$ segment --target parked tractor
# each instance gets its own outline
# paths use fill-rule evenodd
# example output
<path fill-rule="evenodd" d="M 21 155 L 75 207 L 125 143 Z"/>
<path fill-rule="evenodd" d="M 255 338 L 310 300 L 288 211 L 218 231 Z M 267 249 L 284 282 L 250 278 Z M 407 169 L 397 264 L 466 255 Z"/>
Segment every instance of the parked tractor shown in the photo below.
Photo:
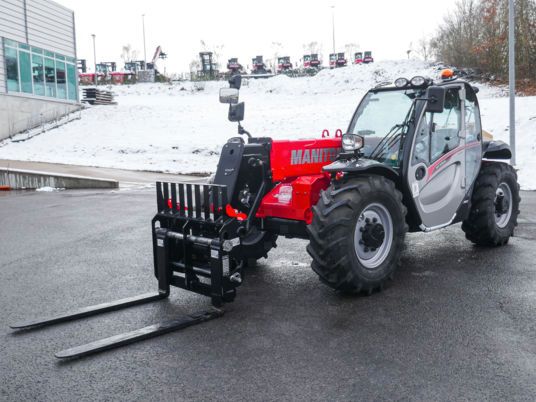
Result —
<path fill-rule="evenodd" d="M 516 227 L 520 201 L 516 171 L 508 162 L 512 153 L 507 145 L 499 141 L 483 141 L 477 89 L 446 71 L 438 82 L 424 77 L 398 78 L 393 85 L 372 88 L 364 96 L 350 120 L 346 133 L 338 137 L 301 140 L 274 140 L 268 137 L 254 137 L 242 127 L 245 105 L 239 101 L 240 75 L 230 78 L 230 88 L 220 89 L 220 102 L 228 105 L 228 120 L 238 123 L 238 136 L 229 139 L 223 147 L 214 178 L 208 184 L 157 182 L 157 212 L 152 221 L 154 273 L 158 281 L 158 292 L 82 309 L 71 314 L 11 326 L 18 329 L 43 326 L 168 297 L 171 285 L 207 296 L 217 308 L 234 300 L 248 266 L 269 253 L 280 237 L 307 239 L 312 269 L 323 283 L 337 291 L 353 294 L 369 294 L 382 289 L 393 276 L 399 264 L 407 232 L 431 232 L 460 222 L 467 239 L 480 246 L 502 246 L 508 242 Z M 56 357 L 78 357 L 175 330 L 221 316 L 224 310 L 215 309 L 59 352 Z"/>
<path fill-rule="evenodd" d="M 139 71 L 144 70 L 145 70 L 145 61 L 141 60 L 132 60 L 124 63 L 124 69 L 125 71 L 133 73 L 137 75 Z"/>
<path fill-rule="evenodd" d="M 243 66 L 238 62 L 238 58 L 230 58 L 228 61 L 227 65 L 228 73 L 229 76 L 233 76 L 237 74 L 241 74 L 243 71 Z"/>
<path fill-rule="evenodd" d="M 293 68 L 293 64 L 291 63 L 290 58 L 289 56 L 284 56 L 282 57 L 278 57 L 277 73 L 280 74 L 289 73 L 291 72 Z"/>
<path fill-rule="evenodd" d="M 197 78 L 203 80 L 211 80 L 215 79 L 218 75 L 218 69 L 217 64 L 214 60 L 213 53 L 214 52 L 204 51 L 199 53 L 200 60 L 201 70 L 197 71 Z"/>
<path fill-rule="evenodd" d="M 365 51 L 364 53 L 363 62 L 364 64 L 373 63 L 374 61 L 373 57 L 372 56 L 372 52 L 370 51 Z"/>
<path fill-rule="evenodd" d="M 304 69 L 307 69 L 311 67 L 311 55 L 309 54 L 303 56 L 303 65 Z"/>
<path fill-rule="evenodd" d="M 319 58 L 318 54 L 309 54 L 303 56 L 303 70 L 305 74 L 310 75 L 314 75 L 322 68 L 320 59 Z"/>
<path fill-rule="evenodd" d="M 329 64 L 330 68 L 334 68 L 345 67 L 347 64 L 347 60 L 343 51 L 339 53 L 334 53 L 330 54 L 330 60 Z"/>
<path fill-rule="evenodd" d="M 310 57 L 310 61 L 309 63 L 311 68 L 317 68 L 317 69 L 321 68 L 322 63 L 320 59 L 318 54 L 311 54 Z"/>
<path fill-rule="evenodd" d="M 363 62 L 363 53 L 361 52 L 356 52 L 354 55 L 354 64 L 362 64 Z"/>
<path fill-rule="evenodd" d="M 103 74 L 107 77 L 111 72 L 115 72 L 116 70 L 116 63 L 114 62 L 101 62 L 96 65 L 96 70 L 98 74 Z"/>
<path fill-rule="evenodd" d="M 267 67 L 263 60 L 263 56 L 262 55 L 260 56 L 256 56 L 256 57 L 252 59 L 252 69 L 251 73 L 255 75 L 262 75 L 271 74 L 272 70 L 267 68 Z"/>

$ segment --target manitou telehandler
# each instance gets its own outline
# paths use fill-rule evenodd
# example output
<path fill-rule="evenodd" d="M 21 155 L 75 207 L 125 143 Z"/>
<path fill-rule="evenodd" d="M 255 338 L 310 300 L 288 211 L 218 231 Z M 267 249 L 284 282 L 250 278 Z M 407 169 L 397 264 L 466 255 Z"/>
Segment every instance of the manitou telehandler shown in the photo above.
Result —
<path fill-rule="evenodd" d="M 279 74 L 283 74 L 291 72 L 293 68 L 293 64 L 291 63 L 290 58 L 289 56 L 281 56 L 283 57 L 278 57 L 277 62 L 277 73 Z"/>
<path fill-rule="evenodd" d="M 228 61 L 227 66 L 228 72 L 228 76 L 233 76 L 237 74 L 241 74 L 244 70 L 242 65 L 238 62 L 238 58 L 230 58 Z"/>
<path fill-rule="evenodd" d="M 354 55 L 354 60 L 353 64 L 362 64 L 363 62 L 363 53 L 361 52 L 356 52 Z"/>
<path fill-rule="evenodd" d="M 216 308 L 233 301 L 248 264 L 268 254 L 280 236 L 308 239 L 307 251 L 312 256 L 312 269 L 325 284 L 341 292 L 369 294 L 381 289 L 398 267 L 407 231 L 429 232 L 460 222 L 467 239 L 480 246 L 499 246 L 507 243 L 516 226 L 520 200 L 516 172 L 507 162 L 511 155 L 509 147 L 500 141 L 483 141 L 477 91 L 472 85 L 445 72 L 438 82 L 419 76 L 410 79 L 398 78 L 392 86 L 376 87 L 368 91 L 356 109 L 345 134 L 332 138 L 301 140 L 273 140 L 267 137 L 252 137 L 241 125 L 244 115 L 244 103 L 239 101 L 240 75 L 230 78 L 231 87 L 220 89 L 220 101 L 229 104 L 229 121 L 238 122 L 238 134 L 247 136 L 247 142 L 240 136 L 231 138 L 223 147 L 216 173 L 211 183 L 196 184 L 160 182 L 156 184 L 157 212 L 152 221 L 154 272 L 158 282 L 158 292 L 82 309 L 71 314 L 11 326 L 17 329 L 25 329 L 57 323 L 168 297 L 171 285 L 209 297 Z M 214 309 L 56 353 L 59 358 L 78 357 L 175 330 L 221 316 L 224 310 Z"/>
<path fill-rule="evenodd" d="M 374 62 L 374 60 L 372 56 L 372 52 L 370 51 L 366 51 L 365 50 L 363 60 L 361 61 L 365 64 L 372 63 Z"/>
<path fill-rule="evenodd" d="M 303 56 L 303 65 L 304 69 L 314 68 L 315 69 L 320 69 L 322 64 L 318 54 L 309 54 Z"/>
<path fill-rule="evenodd" d="M 318 54 L 309 54 L 303 56 L 303 67 L 302 71 L 305 75 L 309 75 L 312 76 L 317 74 L 322 68 L 322 63 L 320 59 L 319 58 Z"/>
<path fill-rule="evenodd" d="M 334 68 L 345 67 L 347 64 L 347 60 L 344 52 L 339 52 L 341 53 L 333 53 L 329 55 L 329 64 L 330 68 Z"/>
<path fill-rule="evenodd" d="M 252 59 L 252 63 L 251 74 L 254 75 L 264 75 L 271 74 L 272 70 L 267 68 L 267 67 L 263 60 L 263 56 L 261 55 L 253 58 Z"/>

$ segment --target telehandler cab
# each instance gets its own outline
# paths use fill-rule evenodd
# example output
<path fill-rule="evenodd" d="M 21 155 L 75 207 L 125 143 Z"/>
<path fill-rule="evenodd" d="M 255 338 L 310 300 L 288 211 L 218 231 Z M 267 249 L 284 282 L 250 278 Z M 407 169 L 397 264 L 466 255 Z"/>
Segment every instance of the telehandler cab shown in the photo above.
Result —
<path fill-rule="evenodd" d="M 70 314 L 11 326 L 17 329 L 34 328 L 165 298 L 174 286 L 210 297 L 215 308 L 233 300 L 247 265 L 266 255 L 275 246 L 278 236 L 309 239 L 307 250 L 312 258 L 312 269 L 326 285 L 344 292 L 369 294 L 382 288 L 393 275 L 400 259 L 406 232 L 422 231 L 429 232 L 460 222 L 468 240 L 483 246 L 504 246 L 515 231 L 520 201 L 516 172 L 507 162 L 511 156 L 510 148 L 500 141 L 483 141 L 476 88 L 447 71 L 438 82 L 419 76 L 410 79 L 398 78 L 392 86 L 375 87 L 367 92 L 358 106 L 344 135 L 333 138 L 298 140 L 275 140 L 265 137 L 253 137 L 243 128 L 244 102 L 239 103 L 240 74 L 230 78 L 230 88 L 220 89 L 220 101 L 229 105 L 229 121 L 238 122 L 238 134 L 247 136 L 247 143 L 241 136 L 231 138 L 223 147 L 213 182 L 200 184 L 156 182 L 157 212 L 152 221 L 155 276 L 158 280 L 158 292 L 82 309 Z M 82 356 L 179 329 L 221 316 L 224 310 L 213 309 L 59 352 L 56 356 L 61 358 Z"/>

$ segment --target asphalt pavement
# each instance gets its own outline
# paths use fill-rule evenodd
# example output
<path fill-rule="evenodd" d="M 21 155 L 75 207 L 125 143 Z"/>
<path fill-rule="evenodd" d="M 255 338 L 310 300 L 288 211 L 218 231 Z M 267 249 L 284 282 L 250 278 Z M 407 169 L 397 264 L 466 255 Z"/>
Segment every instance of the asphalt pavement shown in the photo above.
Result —
<path fill-rule="evenodd" d="M 507 246 L 493 249 L 475 247 L 465 239 L 459 225 L 428 234 L 409 234 L 400 269 L 384 291 L 368 297 L 344 297 L 322 285 L 310 268 L 305 241 L 278 239 L 278 247 L 255 268 L 249 270 L 235 302 L 226 306 L 225 316 L 201 325 L 89 357 L 70 361 L 59 361 L 52 356 L 57 351 L 207 308 L 210 304 L 207 298 L 174 288 L 170 299 L 43 329 L 18 333 L 7 328 L 10 323 L 156 290 L 156 281 L 153 275 L 150 221 L 155 211 L 154 189 L 128 190 L 0 193 L 0 401 L 123 401 L 226 400 L 246 401 L 305 400 L 535 401 L 536 388 L 536 193 L 523 192 L 519 228 Z"/>

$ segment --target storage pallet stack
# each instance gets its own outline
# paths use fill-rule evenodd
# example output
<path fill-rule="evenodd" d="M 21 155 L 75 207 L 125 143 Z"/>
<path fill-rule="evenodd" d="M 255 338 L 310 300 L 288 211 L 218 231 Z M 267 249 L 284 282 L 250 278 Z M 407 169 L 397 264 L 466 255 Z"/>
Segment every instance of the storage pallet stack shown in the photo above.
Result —
<path fill-rule="evenodd" d="M 83 88 L 83 97 L 82 101 L 94 105 L 115 105 L 118 103 L 114 101 L 114 96 L 111 91 L 96 89 L 98 88 Z"/>

